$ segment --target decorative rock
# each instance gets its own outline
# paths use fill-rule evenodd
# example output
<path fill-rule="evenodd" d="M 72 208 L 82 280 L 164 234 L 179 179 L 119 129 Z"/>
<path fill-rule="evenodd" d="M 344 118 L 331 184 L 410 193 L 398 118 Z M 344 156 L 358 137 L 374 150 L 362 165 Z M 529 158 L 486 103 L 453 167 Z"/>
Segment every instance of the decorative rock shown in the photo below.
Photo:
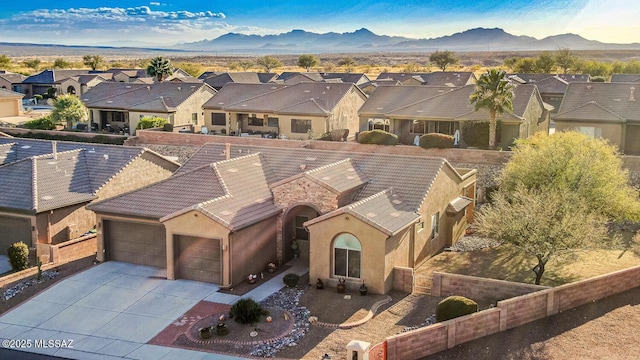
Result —
<path fill-rule="evenodd" d="M 318 322 L 318 317 L 314 316 L 310 316 L 309 318 L 309 322 L 310 324 L 314 324 L 314 323 Z"/>

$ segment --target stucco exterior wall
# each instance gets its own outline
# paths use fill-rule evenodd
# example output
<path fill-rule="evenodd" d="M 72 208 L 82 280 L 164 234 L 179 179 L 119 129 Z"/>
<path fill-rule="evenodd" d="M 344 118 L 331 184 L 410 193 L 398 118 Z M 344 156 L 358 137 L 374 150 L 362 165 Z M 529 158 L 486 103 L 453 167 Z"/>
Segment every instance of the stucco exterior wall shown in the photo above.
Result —
<path fill-rule="evenodd" d="M 359 132 L 359 122 L 358 111 L 362 106 L 366 99 L 359 91 L 354 88 L 352 88 L 343 98 L 340 102 L 334 109 L 333 113 L 328 117 L 327 124 L 328 127 L 326 131 L 319 132 L 314 128 L 316 137 L 327 131 L 342 129 L 349 129 L 349 135 L 353 137 L 358 130 Z"/>
<path fill-rule="evenodd" d="M 384 293 L 391 291 L 394 287 L 394 269 L 397 267 L 412 267 L 413 263 L 411 258 L 412 254 L 412 238 L 415 232 L 415 223 L 394 236 L 390 237 L 386 242 L 385 250 L 384 273 Z"/>
<path fill-rule="evenodd" d="M 572 120 L 568 121 L 564 120 L 555 120 L 555 132 L 575 130 L 579 127 L 593 127 L 597 129 L 601 129 L 601 137 L 608 140 L 612 144 L 618 146 L 619 150 L 623 151 L 622 145 L 623 133 L 623 124 L 619 123 L 612 123 L 588 122 L 576 120 Z"/>
<path fill-rule="evenodd" d="M 76 238 L 92 229 L 96 224 L 96 218 L 95 213 L 84 208 L 87 203 L 83 203 L 54 210 L 50 213 L 49 211 L 38 214 L 36 218 L 37 228 L 42 231 L 38 231 L 38 243 L 49 244 L 58 244 Z"/>
<path fill-rule="evenodd" d="M 270 261 L 276 263 L 277 246 L 276 237 L 276 224 L 275 217 L 273 217 L 231 234 L 230 240 L 231 248 L 231 280 L 230 284 L 237 284 L 245 280 L 249 274 L 256 274 L 259 276 L 260 272 L 266 271 L 267 265 Z"/>
<path fill-rule="evenodd" d="M 177 255 L 175 252 L 175 235 L 184 235 L 198 237 L 204 237 L 214 239 L 220 239 L 222 250 L 222 286 L 228 286 L 231 284 L 230 279 L 230 265 L 231 261 L 229 249 L 230 244 L 229 239 L 229 230 L 217 222 L 207 217 L 198 211 L 193 210 L 168 220 L 163 223 L 166 230 L 167 258 L 167 279 L 175 279 L 176 264 L 175 263 Z"/>
<path fill-rule="evenodd" d="M 203 113 L 202 106 L 214 95 L 215 91 L 212 89 L 205 86 L 201 89 L 193 94 L 177 108 L 173 121 L 173 125 L 193 124 L 198 132 L 200 127 L 205 124 L 205 119 Z M 192 122 L 192 115 L 193 113 L 197 114 L 197 124 Z M 185 84 L 185 87 L 192 85 Z"/>
<path fill-rule="evenodd" d="M 17 97 L 16 98 L 0 97 L 0 117 L 21 116 L 23 111 L 22 106 L 22 99 Z"/>
<path fill-rule="evenodd" d="M 348 233 L 358 238 L 362 246 L 361 261 L 361 279 L 355 279 L 347 278 L 347 287 L 357 290 L 363 279 L 372 293 L 385 293 L 385 256 L 387 235 L 349 214 L 342 214 L 312 225 L 308 226 L 310 237 L 310 262 L 309 275 L 310 281 L 314 282 L 319 278 L 330 286 L 337 282 L 338 277 L 334 275 L 333 250 L 333 244 L 336 236 L 342 233 Z"/>

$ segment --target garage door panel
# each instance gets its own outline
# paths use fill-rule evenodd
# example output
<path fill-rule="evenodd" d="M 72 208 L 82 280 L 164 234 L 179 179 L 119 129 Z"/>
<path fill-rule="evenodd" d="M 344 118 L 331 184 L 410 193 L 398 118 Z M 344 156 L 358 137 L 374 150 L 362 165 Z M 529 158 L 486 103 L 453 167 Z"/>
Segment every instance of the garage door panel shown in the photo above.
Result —
<path fill-rule="evenodd" d="M 176 236 L 176 243 L 177 247 L 176 256 L 176 263 L 177 277 L 180 278 L 206 282 L 215 283 L 221 283 L 221 264 L 220 239 L 215 239 L 185 236 Z"/>
<path fill-rule="evenodd" d="M 106 237 L 105 242 L 110 260 L 119 261 L 143 265 L 166 268 L 166 240 L 164 227 L 161 225 L 148 224 L 122 221 L 109 220 L 105 221 Z"/>
<path fill-rule="evenodd" d="M 0 254 L 6 255 L 8 249 L 13 243 L 22 241 L 23 242 L 30 246 L 32 242 L 31 237 L 31 223 L 29 219 L 16 217 L 4 216 L 0 216 Z"/>

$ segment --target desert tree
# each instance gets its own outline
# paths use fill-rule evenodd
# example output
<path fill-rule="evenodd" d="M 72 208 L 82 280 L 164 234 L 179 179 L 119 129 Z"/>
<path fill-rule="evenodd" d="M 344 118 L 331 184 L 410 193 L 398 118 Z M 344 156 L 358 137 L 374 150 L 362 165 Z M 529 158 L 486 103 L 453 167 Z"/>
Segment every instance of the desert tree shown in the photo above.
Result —
<path fill-rule="evenodd" d="M 198 77 L 202 72 L 202 66 L 196 63 L 190 62 L 182 62 L 176 64 L 176 67 L 184 71 L 190 75 L 194 77 Z"/>
<path fill-rule="evenodd" d="M 169 59 L 162 57 L 156 57 L 151 59 L 146 69 L 146 72 L 149 76 L 156 77 L 157 82 L 162 82 L 165 77 L 173 74 L 173 68 Z"/>
<path fill-rule="evenodd" d="M 69 68 L 71 67 L 71 63 L 62 58 L 58 58 L 54 60 L 53 67 L 55 69 L 62 69 Z"/>
<path fill-rule="evenodd" d="M 68 129 L 72 128 L 74 124 L 87 118 L 88 116 L 88 110 L 80 99 L 74 95 L 68 94 L 59 96 L 55 99 L 52 111 L 50 116 L 53 121 L 57 123 L 60 122 L 65 122 Z"/>
<path fill-rule="evenodd" d="M 254 67 L 255 65 L 255 63 L 253 61 L 249 60 L 241 60 L 237 62 L 237 64 L 238 68 L 245 72 Z"/>
<path fill-rule="evenodd" d="M 517 251 L 537 259 L 537 263 L 532 270 L 535 274 L 535 284 L 539 285 L 548 262 L 552 259 L 570 255 L 578 251 L 602 246 L 607 238 L 606 220 L 600 215 L 590 211 L 586 201 L 567 189 L 559 189 L 551 187 L 532 189 L 520 185 L 510 192 L 502 188 L 493 195 L 491 204 L 487 205 L 477 214 L 476 221 L 479 234 L 514 246 Z"/>
<path fill-rule="evenodd" d="M 551 52 L 547 51 L 543 51 L 538 57 L 535 61 L 535 65 L 538 72 L 543 73 L 550 74 L 553 70 L 556 64 L 555 58 Z"/>
<path fill-rule="evenodd" d="M 351 72 L 356 65 L 356 60 L 352 57 L 344 57 L 338 61 L 338 66 L 340 66 L 344 68 L 347 73 Z"/>
<path fill-rule="evenodd" d="M 326 62 L 322 62 L 322 65 L 321 63 L 324 72 L 331 72 L 335 69 L 335 65 L 333 62 L 329 61 L 324 61 Z"/>
<path fill-rule="evenodd" d="M 524 57 L 525 58 L 520 58 L 516 61 L 512 67 L 513 71 L 516 73 L 536 73 L 537 69 L 536 62 L 534 58 Z"/>
<path fill-rule="evenodd" d="M 10 57 L 6 55 L 2 54 L 4 55 L 0 55 L 0 68 L 8 68 L 11 64 L 12 61 Z"/>
<path fill-rule="evenodd" d="M 83 63 L 84 65 L 89 67 L 90 69 L 95 71 L 99 68 L 104 64 L 104 60 L 102 56 L 98 55 L 93 55 L 89 54 L 84 56 L 83 57 Z"/>
<path fill-rule="evenodd" d="M 309 54 L 304 54 L 299 56 L 298 62 L 298 66 L 304 68 L 309 73 L 310 69 L 318 65 L 320 62 L 319 58 L 315 55 Z"/>
<path fill-rule="evenodd" d="M 410 62 L 404 65 L 403 70 L 405 72 L 413 73 L 421 71 L 422 67 L 423 66 L 419 63 L 414 61 L 415 62 Z"/>
<path fill-rule="evenodd" d="M 555 55 L 555 59 L 557 66 L 561 68 L 564 74 L 567 74 L 569 70 L 574 68 L 578 62 L 578 58 L 569 48 L 565 47 L 561 47 L 556 50 Z"/>
<path fill-rule="evenodd" d="M 436 51 L 429 56 L 429 61 L 433 63 L 443 71 L 445 71 L 448 66 L 451 65 L 457 64 L 459 60 L 458 56 L 452 51 L 447 50 L 445 51 Z"/>
<path fill-rule="evenodd" d="M 474 106 L 475 112 L 484 109 L 489 112 L 489 149 L 495 149 L 496 141 L 497 116 L 507 111 L 513 111 L 514 86 L 510 83 L 506 77 L 506 72 L 502 70 L 490 69 L 486 73 L 482 74 L 476 82 L 475 90 L 470 97 L 470 103 Z"/>
<path fill-rule="evenodd" d="M 616 147 L 601 139 L 593 139 L 577 132 L 559 132 L 551 136 L 540 132 L 525 140 L 517 140 L 510 160 L 505 166 L 498 180 L 501 190 L 512 192 L 520 186 L 535 190 L 553 188 L 560 191 L 573 193 L 586 203 L 589 211 L 597 213 L 609 220 L 621 221 L 626 220 L 637 221 L 640 217 L 640 205 L 637 192 L 629 184 L 629 175 L 623 166 L 623 162 Z"/>
<path fill-rule="evenodd" d="M 29 59 L 24 61 L 23 60 L 23 65 L 34 70 L 35 71 L 37 71 L 41 63 L 41 60 L 39 59 Z"/>
<path fill-rule="evenodd" d="M 264 56 L 257 59 L 256 60 L 256 64 L 261 67 L 268 73 L 269 73 L 274 69 L 283 66 L 283 63 L 278 59 L 272 56 Z"/>

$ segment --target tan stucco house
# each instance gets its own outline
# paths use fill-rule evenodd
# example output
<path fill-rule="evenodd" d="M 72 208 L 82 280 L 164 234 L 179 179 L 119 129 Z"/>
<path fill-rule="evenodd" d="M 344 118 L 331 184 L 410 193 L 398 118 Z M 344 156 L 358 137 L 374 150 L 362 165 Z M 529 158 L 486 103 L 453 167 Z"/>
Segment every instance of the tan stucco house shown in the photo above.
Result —
<path fill-rule="evenodd" d="M 284 263 L 299 255 L 299 261 L 309 265 L 311 279 L 320 278 L 331 286 L 343 277 L 349 286 L 358 287 L 364 280 L 372 292 L 385 293 L 393 288 L 394 267 L 414 267 L 459 239 L 473 215 L 476 170 L 454 169 L 445 159 L 437 158 L 268 147 L 207 144 L 185 163 L 174 176 L 144 188 L 91 204 L 87 207 L 98 214 L 98 255 L 101 260 L 115 260 L 166 268 L 168 279 L 183 278 L 208 282 L 230 287 L 245 280 L 246 276 L 264 271 L 268 262 Z"/>
<path fill-rule="evenodd" d="M 636 83 L 602 83 L 586 82 L 584 83 L 571 83 L 568 87 L 558 113 L 554 118 L 556 125 L 556 131 L 575 130 L 585 134 L 591 137 L 607 139 L 610 143 L 618 146 L 621 152 L 630 155 L 640 155 L 640 86 Z"/>
<path fill-rule="evenodd" d="M 358 110 L 364 103 L 366 96 L 358 87 L 351 83 L 330 83 L 302 82 L 294 85 L 270 84 L 248 84 L 230 83 L 226 85 L 204 105 L 205 121 L 210 132 L 232 134 L 249 134 L 254 133 L 269 134 L 290 139 L 307 140 L 311 134 L 318 136 L 331 130 L 348 129 L 352 136 L 358 129 Z"/>
<path fill-rule="evenodd" d="M 153 183 L 168 177 L 178 168 L 177 164 L 149 150 L 142 148 L 10 138 L 0 138 L 0 194 L 0 247 L 0 253 L 5 254 L 10 244 L 21 240 L 31 247 L 38 247 L 38 252 L 46 252 L 46 247 L 36 245 L 56 245 L 78 237 L 96 226 L 96 214 L 84 208 L 88 203 L 100 200 Z"/>
<path fill-rule="evenodd" d="M 98 129 L 103 130 L 110 128 L 117 132 L 129 128 L 129 134 L 133 135 L 140 119 L 144 117 L 159 117 L 167 119 L 169 123 L 175 126 L 182 125 L 191 125 L 199 128 L 204 122 L 202 107 L 212 96 L 216 91 L 209 86 L 200 82 L 191 83 L 173 82 L 165 82 L 149 84 L 141 84 L 110 82 L 102 82 L 90 89 L 80 97 L 90 112 L 90 121 L 98 124 Z"/>
<path fill-rule="evenodd" d="M 24 94 L 4 89 L 0 89 L 0 117 L 6 117 L 21 116 L 24 111 L 22 102 Z"/>
<path fill-rule="evenodd" d="M 417 86 L 406 85 L 406 86 L 379 86 L 359 110 L 360 124 L 360 131 L 378 129 L 397 134 L 402 144 L 414 144 L 416 137 L 429 133 L 440 133 L 452 135 L 459 131 L 461 135 L 461 146 L 465 146 L 462 135 L 465 122 L 489 122 L 489 112 L 485 110 L 475 111 L 469 100 L 471 95 L 475 90 L 475 85 L 467 85 L 459 87 L 421 85 Z M 513 112 L 507 112 L 497 117 L 501 124 L 501 130 L 497 135 L 497 146 L 505 148 L 511 146 L 516 139 L 528 137 L 539 131 L 549 132 L 551 105 L 544 103 L 536 86 L 527 84 L 515 86 L 513 101 Z"/>

